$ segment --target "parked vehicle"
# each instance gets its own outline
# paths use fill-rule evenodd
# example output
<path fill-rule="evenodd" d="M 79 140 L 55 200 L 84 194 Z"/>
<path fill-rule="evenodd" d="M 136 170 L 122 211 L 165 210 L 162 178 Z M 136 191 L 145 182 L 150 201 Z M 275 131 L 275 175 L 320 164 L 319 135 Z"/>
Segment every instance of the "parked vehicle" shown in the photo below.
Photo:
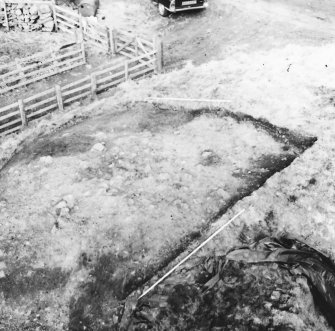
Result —
<path fill-rule="evenodd" d="M 97 11 L 99 7 L 100 1 L 98 0 L 79 0 L 78 3 L 78 9 L 81 15 L 85 17 L 96 16 Z"/>
<path fill-rule="evenodd" d="M 208 7 L 208 0 L 154 0 L 158 5 L 158 10 L 160 15 L 165 17 L 169 15 L 170 13 L 174 13 L 184 11 L 200 9 L 203 9 Z"/>

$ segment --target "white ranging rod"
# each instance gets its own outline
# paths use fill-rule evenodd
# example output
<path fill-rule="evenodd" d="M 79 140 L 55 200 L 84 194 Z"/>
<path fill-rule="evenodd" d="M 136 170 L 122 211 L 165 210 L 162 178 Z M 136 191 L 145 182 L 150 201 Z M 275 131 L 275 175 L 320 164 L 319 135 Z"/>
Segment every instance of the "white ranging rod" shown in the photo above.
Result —
<path fill-rule="evenodd" d="M 231 100 L 219 99 L 193 99 L 183 98 L 179 98 L 161 97 L 163 98 L 157 97 L 150 97 L 146 99 L 148 100 L 165 101 L 179 101 L 202 102 L 209 102 L 216 103 L 214 102 L 221 103 L 228 103 L 232 102 Z"/>
<path fill-rule="evenodd" d="M 182 264 L 198 251 L 212 239 L 217 235 L 226 227 L 242 214 L 245 210 L 246 209 L 243 209 L 226 223 L 223 225 L 208 238 L 201 244 L 189 254 L 181 261 L 174 267 L 169 271 L 162 277 L 157 281 L 138 298 L 139 299 L 146 295 L 148 293 L 152 290 L 160 283 L 166 278 Z"/>

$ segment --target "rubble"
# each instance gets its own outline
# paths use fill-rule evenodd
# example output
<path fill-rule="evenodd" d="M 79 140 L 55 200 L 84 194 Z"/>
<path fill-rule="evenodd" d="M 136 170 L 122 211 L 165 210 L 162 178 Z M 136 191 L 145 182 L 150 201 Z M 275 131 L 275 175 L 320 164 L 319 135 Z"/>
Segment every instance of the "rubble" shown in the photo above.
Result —
<path fill-rule="evenodd" d="M 91 150 L 94 151 L 100 152 L 104 151 L 105 147 L 103 143 L 96 143 L 92 148 Z"/>
<path fill-rule="evenodd" d="M 39 4 L 39 5 L 27 3 L 7 3 L 7 12 L 9 27 L 15 29 L 26 31 L 35 31 L 39 30 L 48 32 L 52 32 L 55 28 L 52 8 L 47 4 Z"/>
<path fill-rule="evenodd" d="M 50 156 L 44 156 L 40 158 L 40 162 L 46 165 L 48 165 L 52 164 L 53 160 L 54 159 Z"/>

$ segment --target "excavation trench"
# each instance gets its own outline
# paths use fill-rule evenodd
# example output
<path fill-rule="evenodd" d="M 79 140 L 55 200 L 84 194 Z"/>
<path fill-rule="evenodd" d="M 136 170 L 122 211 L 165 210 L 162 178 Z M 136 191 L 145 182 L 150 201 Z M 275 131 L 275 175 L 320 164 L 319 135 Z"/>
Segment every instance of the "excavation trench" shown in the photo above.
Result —
<path fill-rule="evenodd" d="M 211 225 L 221 217 L 237 202 L 261 187 L 271 176 L 287 167 L 316 141 L 316 137 L 307 137 L 244 114 L 234 113 L 224 109 L 177 109 L 156 104 L 138 103 L 134 107 L 128 104 L 120 111 L 82 120 L 74 125 L 69 124 L 56 132 L 23 143 L 19 151 L 0 172 L 0 203 L 6 205 L 6 213 L 13 219 L 22 220 L 31 227 L 23 228 L 19 236 L 29 242 L 29 254 L 20 245 L 21 240 L 14 235 L 1 247 L 8 255 L 6 278 L 0 280 L 0 286 L 7 306 L 22 310 L 22 297 L 27 299 L 31 308 L 39 312 L 40 302 L 38 292 L 48 297 L 44 305 L 51 306 L 57 304 L 69 287 L 74 296 L 61 302 L 64 307 L 69 304 L 69 330 L 118 330 L 123 315 L 126 319 L 125 303 L 130 294 L 142 292 L 144 285 L 154 277 L 163 274 L 166 267 L 193 244 L 202 241 Z M 49 234 L 58 211 L 51 209 L 68 193 L 74 194 L 75 209 L 67 209 L 67 219 L 58 221 L 55 233 Z M 67 260 L 69 256 L 79 256 L 69 268 L 73 271 L 63 273 L 59 263 L 49 263 L 50 258 L 59 261 Z M 49 258 L 36 269 L 36 253 L 43 257 L 44 253 Z M 89 275 L 78 284 L 73 282 L 78 272 Z M 29 282 L 28 286 L 20 293 L 10 289 Z M 103 152 L 93 150 L 98 142 Z M 84 240 L 91 244 L 76 248 Z M 40 313 L 38 324 L 43 325 L 43 315 Z M 38 283 L 41 276 L 44 280 L 42 286 Z M 18 330 L 24 325 L 18 324 Z"/>
<path fill-rule="evenodd" d="M 238 192 L 231 196 L 213 213 L 208 216 L 203 224 L 190 231 L 179 239 L 177 244 L 167 250 L 158 252 L 160 259 L 141 267 L 126 269 L 124 265 L 128 259 L 118 258 L 111 254 L 101 255 L 91 269 L 94 281 L 89 282 L 82 287 L 80 297 L 72 301 L 70 309 L 70 330 L 103 330 L 118 329 L 124 310 L 124 303 L 128 296 L 136 290 L 139 294 L 143 285 L 155 276 L 162 274 L 165 267 L 169 265 L 174 259 L 187 250 L 192 243 L 202 238 L 213 223 L 223 216 L 226 212 L 240 200 L 250 195 L 264 184 L 270 177 L 286 168 L 302 153 L 313 145 L 317 139 L 313 137 L 308 137 L 274 125 L 264 120 L 256 119 L 248 115 L 234 113 L 220 109 L 210 109 L 188 110 L 177 110 L 184 113 L 188 121 L 208 115 L 220 118 L 229 118 L 240 124 L 246 123 L 251 124 L 259 131 L 265 133 L 274 140 L 282 145 L 282 152 L 278 154 L 271 154 L 263 155 L 253 162 L 251 169 L 234 172 L 233 177 L 243 179 L 244 185 L 238 189 Z M 217 162 L 216 155 L 211 155 L 212 151 L 208 151 L 207 165 L 211 166 Z M 111 302 L 110 297 L 116 298 L 117 304 Z M 169 115 L 174 116 L 175 111 L 171 111 Z M 106 309 L 106 305 L 113 305 Z M 123 272 L 117 272 L 120 268 Z M 119 274 L 115 277 L 110 275 Z"/>

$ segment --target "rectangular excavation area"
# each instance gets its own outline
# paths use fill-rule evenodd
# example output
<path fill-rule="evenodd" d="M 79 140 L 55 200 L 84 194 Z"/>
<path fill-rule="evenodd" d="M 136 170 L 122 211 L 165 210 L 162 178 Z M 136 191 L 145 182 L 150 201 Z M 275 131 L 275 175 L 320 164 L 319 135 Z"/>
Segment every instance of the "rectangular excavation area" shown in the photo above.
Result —
<path fill-rule="evenodd" d="M 185 249 L 190 242 L 198 237 L 233 204 L 259 187 L 273 174 L 289 165 L 298 155 L 313 144 L 314 138 L 299 137 L 288 131 L 246 116 L 233 114 L 223 110 L 202 110 L 171 109 L 146 103 L 123 106 L 117 111 L 89 119 L 50 135 L 26 142 L 18 153 L 0 174 L 0 195 L 4 206 L 0 217 L 3 230 L 1 245 L 7 248 L 6 262 L 9 286 L 0 279 L 0 290 L 4 292 L 8 311 L 38 306 L 41 296 L 50 308 L 60 304 L 68 307 L 71 300 L 70 317 L 65 311 L 60 318 L 68 321 L 70 329 L 79 324 L 93 330 L 102 330 L 102 321 L 110 327 L 117 322 L 113 317 L 120 301 Z M 37 264 L 40 270 L 63 270 L 69 282 L 62 281 L 61 285 L 36 289 L 39 283 L 25 281 L 30 287 L 19 293 L 13 289 L 21 277 L 34 277 Z M 42 312 L 39 318 L 47 323 L 47 314 Z M 60 295 L 65 288 L 74 296 Z M 48 281 L 54 282 L 52 275 Z"/>

